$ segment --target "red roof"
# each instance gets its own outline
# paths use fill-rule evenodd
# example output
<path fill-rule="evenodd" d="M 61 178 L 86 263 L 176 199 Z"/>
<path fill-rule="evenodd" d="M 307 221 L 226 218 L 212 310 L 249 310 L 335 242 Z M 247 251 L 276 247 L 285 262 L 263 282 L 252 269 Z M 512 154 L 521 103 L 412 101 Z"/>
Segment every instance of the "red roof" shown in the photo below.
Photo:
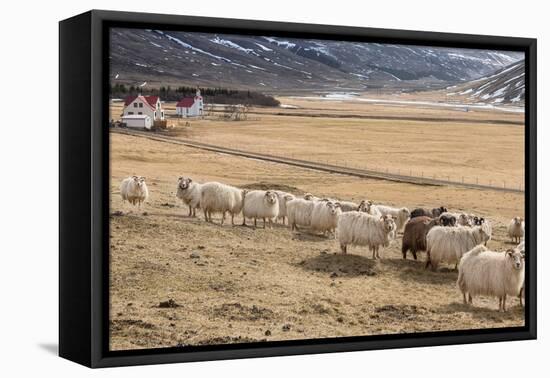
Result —
<path fill-rule="evenodd" d="M 176 107 L 183 107 L 188 108 L 194 105 L 195 99 L 194 97 L 184 97 L 186 98 L 182 98 L 176 105 Z"/>
<path fill-rule="evenodd" d="M 129 96 L 125 98 L 125 106 L 127 106 L 133 102 L 137 97 L 143 97 L 148 104 L 153 108 L 156 108 L 157 101 L 159 100 L 159 96 L 143 96 L 139 95 L 141 96 Z"/>

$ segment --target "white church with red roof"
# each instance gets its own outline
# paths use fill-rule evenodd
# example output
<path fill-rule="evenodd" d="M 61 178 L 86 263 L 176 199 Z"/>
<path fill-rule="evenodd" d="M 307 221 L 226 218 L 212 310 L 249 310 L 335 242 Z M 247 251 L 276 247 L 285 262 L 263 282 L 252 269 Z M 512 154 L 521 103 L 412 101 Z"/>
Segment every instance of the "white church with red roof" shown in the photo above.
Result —
<path fill-rule="evenodd" d="M 203 115 L 203 99 L 198 88 L 194 97 L 185 97 L 180 100 L 176 105 L 176 113 L 181 117 L 197 117 Z"/>
<path fill-rule="evenodd" d="M 128 96 L 125 100 L 123 114 L 123 116 L 133 116 L 140 115 L 149 116 L 152 121 L 161 121 L 165 119 L 164 113 L 159 96 L 147 96 L 140 95 L 136 96 Z"/>

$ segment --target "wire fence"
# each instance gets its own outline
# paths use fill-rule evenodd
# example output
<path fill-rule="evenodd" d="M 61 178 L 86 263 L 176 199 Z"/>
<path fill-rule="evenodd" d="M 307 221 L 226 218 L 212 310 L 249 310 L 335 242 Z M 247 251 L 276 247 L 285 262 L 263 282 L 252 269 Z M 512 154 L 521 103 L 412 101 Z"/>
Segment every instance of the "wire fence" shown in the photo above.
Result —
<path fill-rule="evenodd" d="M 353 161 L 327 157 L 311 156 L 304 153 L 284 153 L 270 149 L 258 147 L 248 150 L 243 150 L 242 145 L 224 144 L 212 144 L 186 139 L 147 132 L 124 129 L 116 129 L 112 131 L 128 134 L 131 134 L 191 147 L 240 156 L 312 169 L 367 178 L 379 179 L 425 185 L 446 185 L 480 189 L 488 189 L 508 192 L 521 193 L 525 192 L 524 178 L 513 180 L 500 180 L 475 176 L 440 174 L 411 168 L 407 169 L 383 167 L 376 165 L 363 164 Z"/>

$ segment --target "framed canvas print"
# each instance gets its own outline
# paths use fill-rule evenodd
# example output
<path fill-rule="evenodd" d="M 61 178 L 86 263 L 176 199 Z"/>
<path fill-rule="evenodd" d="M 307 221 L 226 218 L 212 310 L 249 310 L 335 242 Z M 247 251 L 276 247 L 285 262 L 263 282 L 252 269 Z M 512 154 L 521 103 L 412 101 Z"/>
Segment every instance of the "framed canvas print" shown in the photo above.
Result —
<path fill-rule="evenodd" d="M 60 22 L 60 356 L 91 367 L 98 367 L 531 339 L 536 337 L 536 40 L 532 39 L 101 11 L 92 11 Z"/>

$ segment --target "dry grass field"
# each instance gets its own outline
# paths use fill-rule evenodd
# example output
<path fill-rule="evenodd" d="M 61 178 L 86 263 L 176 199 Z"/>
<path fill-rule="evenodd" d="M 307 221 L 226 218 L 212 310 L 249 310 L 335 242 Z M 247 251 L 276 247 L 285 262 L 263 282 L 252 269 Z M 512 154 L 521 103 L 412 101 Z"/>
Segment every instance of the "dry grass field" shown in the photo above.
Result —
<path fill-rule="evenodd" d="M 170 135 L 211 144 L 338 165 L 345 165 L 406 175 L 429 177 L 459 182 L 465 182 L 512 188 L 521 188 L 524 181 L 524 114 L 500 111 L 478 110 L 465 112 L 454 108 L 443 108 L 435 106 L 393 106 L 388 104 L 370 103 L 355 101 L 324 101 L 286 97 L 278 99 L 284 104 L 299 108 L 252 108 L 247 121 L 234 122 L 219 120 L 215 115 L 202 119 L 170 119 L 171 123 L 178 126 L 170 131 Z M 415 99 L 412 94 L 396 96 L 395 101 Z M 175 104 L 165 104 L 167 113 L 175 113 Z M 121 114 L 120 104 L 113 107 L 113 114 Z M 403 117 L 401 119 L 360 118 L 362 117 Z"/>
<path fill-rule="evenodd" d="M 455 285 L 457 274 L 448 265 L 435 272 L 423 270 L 424 253 L 418 261 L 402 260 L 400 236 L 390 247 L 382 250 L 382 260 L 372 260 L 366 248 L 352 247 L 349 255 L 341 255 L 335 240 L 303 232 L 295 233 L 280 225 L 267 229 L 205 223 L 202 218 L 187 218 L 187 210 L 175 198 L 177 176 L 185 175 L 201 181 L 215 180 L 238 186 L 280 188 L 299 194 L 305 192 L 351 200 L 371 199 L 377 202 L 409 207 L 445 205 L 451 210 L 463 210 L 485 216 L 493 223 L 493 238 L 487 246 L 499 250 L 510 247 L 505 232 L 506 223 L 514 216 L 524 214 L 524 196 L 520 194 L 437 186 L 423 186 L 331 174 L 227 155 L 111 132 L 111 194 L 110 345 L 112 350 L 245 342 L 519 326 L 524 325 L 524 313 L 516 298 L 510 299 L 508 313 L 497 312 L 498 300 L 490 298 L 476 298 L 474 307 L 463 305 L 461 295 Z M 519 125 L 481 123 L 481 119 L 517 119 L 518 115 L 501 112 L 467 112 L 459 115 L 472 118 L 473 122 L 432 122 L 413 120 L 342 119 L 336 116 L 311 118 L 300 116 L 268 114 L 274 110 L 260 109 L 246 121 L 190 120 L 188 128 L 180 124 L 169 134 L 220 145 L 239 145 L 241 149 L 262 150 L 304 157 L 409 170 L 422 170 L 427 174 L 477 175 L 493 180 L 521 180 L 523 173 L 523 127 Z M 151 197 L 141 210 L 122 203 L 118 188 L 121 179 L 131 174 L 146 175 Z M 331 112 L 343 104 L 323 102 L 312 103 L 308 107 L 318 106 Z M 364 104 L 353 110 L 360 114 L 372 113 L 374 104 Z M 422 109 L 404 109 L 402 114 L 414 118 Z M 113 114 L 121 113 L 114 105 Z"/>

